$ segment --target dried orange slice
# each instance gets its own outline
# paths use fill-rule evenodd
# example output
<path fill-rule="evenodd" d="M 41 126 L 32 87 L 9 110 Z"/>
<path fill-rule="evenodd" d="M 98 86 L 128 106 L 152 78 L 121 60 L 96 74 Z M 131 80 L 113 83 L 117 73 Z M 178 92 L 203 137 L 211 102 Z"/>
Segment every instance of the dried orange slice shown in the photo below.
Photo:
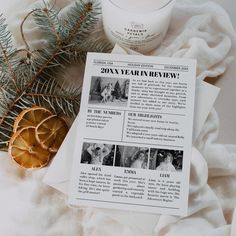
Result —
<path fill-rule="evenodd" d="M 38 142 L 35 136 L 35 128 L 33 127 L 25 127 L 27 128 L 23 128 L 15 133 L 11 138 L 9 144 L 9 153 L 13 160 L 22 167 L 24 168 L 31 169 L 40 168 L 48 164 L 49 160 L 50 160 L 51 154 L 50 152 L 42 148 L 40 144 Z"/>
<path fill-rule="evenodd" d="M 13 130 L 13 132 L 15 132 L 20 129 L 22 128 L 32 126 L 30 127 L 35 127 L 43 120 L 48 117 L 52 115 L 52 113 L 48 110 L 46 108 L 40 107 L 35 106 L 35 107 L 30 108 L 22 111 L 17 117 L 14 123 Z"/>
<path fill-rule="evenodd" d="M 51 152 L 57 152 L 67 133 L 69 128 L 65 120 L 55 115 L 54 115 L 47 118 L 40 123 L 36 128 L 36 138 L 43 148 L 48 150 Z"/>

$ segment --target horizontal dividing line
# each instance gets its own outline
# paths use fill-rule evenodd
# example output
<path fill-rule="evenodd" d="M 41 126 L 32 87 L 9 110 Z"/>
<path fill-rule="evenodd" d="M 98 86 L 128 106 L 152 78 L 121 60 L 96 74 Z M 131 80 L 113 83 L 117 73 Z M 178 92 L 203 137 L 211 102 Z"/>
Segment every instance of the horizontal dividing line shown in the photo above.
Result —
<path fill-rule="evenodd" d="M 141 206 L 150 207 L 159 208 L 172 209 L 179 210 L 180 208 L 171 207 L 157 206 L 152 205 L 138 204 L 131 203 L 117 202 L 112 201 L 96 200 L 92 199 L 80 198 L 75 198 L 78 200 L 92 201 L 99 202 L 114 203 L 116 203 L 126 205 L 132 205 Z"/>
<path fill-rule="evenodd" d="M 186 65 L 171 64 L 154 63 L 150 62 L 142 62 L 128 61 L 118 60 L 120 61 L 114 60 L 98 59 L 94 59 L 101 62 L 111 62 L 130 63 L 136 64 L 149 65 L 154 65 L 169 66 L 177 66 L 182 67 L 180 66 L 184 66 Z M 98 63 L 97 63 L 93 61 L 94 64 L 100 64 Z"/>
<path fill-rule="evenodd" d="M 123 111 L 136 112 L 143 113 L 158 114 L 170 115 L 183 116 L 187 116 L 185 114 L 181 114 L 169 113 L 156 112 L 142 111 L 129 110 L 125 110 Z"/>
<path fill-rule="evenodd" d="M 102 141 L 109 142 L 124 143 L 124 145 L 133 144 L 140 144 L 146 146 L 144 145 L 155 146 L 156 149 L 156 146 L 171 147 L 185 148 L 184 147 L 184 146 L 167 145 L 155 144 L 143 143 L 133 142 L 127 141 L 129 142 L 122 141 L 124 142 L 120 141 L 108 140 L 103 139 L 87 138 L 83 138 L 86 140 L 92 140 L 99 141 L 104 142 Z"/>
<path fill-rule="evenodd" d="M 105 108 L 96 107 L 97 109 L 106 110 L 120 111 L 129 112 L 145 113 L 156 114 L 170 115 L 181 116 L 186 116 L 185 114 L 181 114 L 169 113 L 156 112 L 144 111 L 128 110 L 127 109 L 125 110 L 117 108 L 119 109 Z M 88 107 L 88 109 L 94 109 L 94 107 Z M 96 104 L 93 106 L 97 106 Z"/>
<path fill-rule="evenodd" d="M 112 109 L 108 108 L 103 108 L 97 107 L 98 109 L 105 110 L 119 111 L 127 111 L 122 109 L 116 108 L 118 109 L 114 109 L 110 108 Z M 94 109 L 94 107 L 92 107 L 88 106 L 88 109 Z M 94 106 L 96 105 L 95 103 Z M 90 103 L 89 105 L 91 105 Z"/>
<path fill-rule="evenodd" d="M 171 71 L 186 73 L 190 71 L 186 70 L 188 71 L 184 70 L 181 70 L 168 68 L 164 69 L 158 68 L 160 69 L 156 68 L 147 68 L 143 67 L 145 68 L 139 67 L 125 66 L 111 65 L 102 65 L 104 66 L 110 67 L 121 68 L 127 68 L 135 70 L 134 69 L 138 70 L 136 69 L 142 70 L 140 69 L 147 70 L 163 71 L 167 72 L 169 71 L 173 72 Z M 154 78 L 156 77 L 145 75 L 142 76 L 152 77 L 150 78 Z M 136 76 L 134 75 L 128 75 L 124 74 L 122 75 L 129 76 Z M 95 64 L 93 65 L 102 66 L 99 64 L 93 63 Z M 107 73 L 101 73 L 105 75 Z M 157 78 L 161 78 L 163 77 L 159 77 Z M 111 74 L 113 73 L 108 73 Z M 113 74 L 116 75 L 118 74 Z"/>
<path fill-rule="evenodd" d="M 147 62 L 143 62 L 131 61 L 115 60 L 99 59 L 94 59 L 101 62 L 110 62 L 114 63 L 112 62 L 125 63 L 131 63 L 135 64 L 150 65 L 154 65 L 169 66 L 184 66 L 186 65 L 170 64 L 166 64 L 168 63 L 164 64 L 160 63 Z M 99 64 L 100 63 L 96 63 L 95 61 L 92 62 L 95 64 Z"/>

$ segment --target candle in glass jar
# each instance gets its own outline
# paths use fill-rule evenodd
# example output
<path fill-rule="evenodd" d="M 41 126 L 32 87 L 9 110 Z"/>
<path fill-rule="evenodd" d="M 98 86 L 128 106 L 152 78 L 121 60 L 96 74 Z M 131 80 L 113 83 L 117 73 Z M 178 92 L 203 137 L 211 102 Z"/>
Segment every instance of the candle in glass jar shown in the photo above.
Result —
<path fill-rule="evenodd" d="M 103 24 L 105 33 L 107 37 L 113 44 L 117 43 L 121 45 L 140 52 L 143 53 L 147 53 L 158 47 L 164 38 L 168 29 L 169 24 L 171 16 L 172 9 L 174 4 L 174 0 L 102 0 L 102 4 Z"/>

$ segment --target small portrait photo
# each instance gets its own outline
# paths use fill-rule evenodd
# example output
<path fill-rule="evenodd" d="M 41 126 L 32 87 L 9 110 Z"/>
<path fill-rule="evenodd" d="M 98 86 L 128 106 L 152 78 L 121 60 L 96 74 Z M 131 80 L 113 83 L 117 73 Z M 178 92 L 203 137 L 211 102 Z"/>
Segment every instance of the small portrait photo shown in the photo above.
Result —
<path fill-rule="evenodd" d="M 115 149 L 115 145 L 104 144 L 96 143 L 83 143 L 83 146 L 81 158 L 81 163 L 87 164 L 100 165 L 104 165 L 113 166 L 114 156 Z"/>
<path fill-rule="evenodd" d="M 103 105 L 116 106 L 127 106 L 128 102 L 129 89 L 129 85 L 130 81 L 127 79 L 119 79 L 115 78 L 101 77 L 93 76 L 91 79 L 90 91 L 89 98 L 89 104 L 94 104 L 98 105 L 99 104 Z"/>
<path fill-rule="evenodd" d="M 151 148 L 150 150 L 150 154 L 149 169 L 157 170 L 162 171 L 168 171 L 170 172 L 181 171 L 182 169 L 183 155 L 183 151 L 179 150 L 173 150 L 161 149 Z"/>
<path fill-rule="evenodd" d="M 116 149 L 115 162 L 115 166 L 121 167 L 125 167 L 143 169 L 147 169 L 148 163 L 148 159 L 149 149 L 147 148 L 135 147 L 127 146 L 123 146 L 117 145 Z"/>

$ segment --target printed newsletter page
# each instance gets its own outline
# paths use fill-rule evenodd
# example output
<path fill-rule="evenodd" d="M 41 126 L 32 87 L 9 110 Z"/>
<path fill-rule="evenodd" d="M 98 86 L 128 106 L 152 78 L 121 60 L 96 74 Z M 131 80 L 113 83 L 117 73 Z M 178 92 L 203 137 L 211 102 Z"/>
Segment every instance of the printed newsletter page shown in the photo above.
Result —
<path fill-rule="evenodd" d="M 76 143 L 70 188 L 69 204 L 75 206 L 89 206 L 137 211 L 178 215 L 187 215 L 190 162 L 191 155 L 196 65 L 195 60 L 138 56 L 88 53 L 82 95 L 80 114 L 80 123 L 77 132 Z"/>

